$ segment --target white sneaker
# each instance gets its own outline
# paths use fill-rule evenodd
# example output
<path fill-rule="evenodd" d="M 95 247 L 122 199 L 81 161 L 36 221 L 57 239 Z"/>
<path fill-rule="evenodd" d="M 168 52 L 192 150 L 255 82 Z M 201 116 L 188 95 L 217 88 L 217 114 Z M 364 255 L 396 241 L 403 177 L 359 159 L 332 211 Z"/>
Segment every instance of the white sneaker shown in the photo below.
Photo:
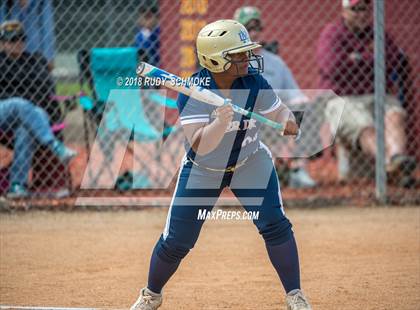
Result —
<path fill-rule="evenodd" d="M 296 170 L 292 170 L 290 173 L 289 180 L 289 186 L 292 188 L 311 188 L 315 186 L 316 186 L 316 182 L 312 179 L 308 172 L 303 168 L 297 168 Z"/>
<path fill-rule="evenodd" d="M 162 294 L 158 294 L 153 292 L 146 287 L 140 291 L 140 295 L 136 302 L 131 306 L 130 310 L 155 310 L 159 308 L 161 306 L 162 302 Z"/>
<path fill-rule="evenodd" d="M 290 292 L 286 295 L 286 309 L 289 310 L 312 310 L 312 309 L 308 301 L 301 290 L 297 289 Z"/>

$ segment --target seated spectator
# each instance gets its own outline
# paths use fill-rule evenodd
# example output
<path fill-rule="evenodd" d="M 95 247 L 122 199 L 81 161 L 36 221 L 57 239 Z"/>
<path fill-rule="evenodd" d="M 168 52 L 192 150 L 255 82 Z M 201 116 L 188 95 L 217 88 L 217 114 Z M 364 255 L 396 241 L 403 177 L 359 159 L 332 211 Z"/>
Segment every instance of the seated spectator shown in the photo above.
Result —
<path fill-rule="evenodd" d="M 26 184 L 34 148 L 32 137 L 41 145 L 46 146 L 64 162 L 75 155 L 74 151 L 68 149 L 52 135 L 47 115 L 44 110 L 34 105 L 36 103 L 49 108 L 49 98 L 53 91 L 53 84 L 50 77 L 46 60 L 42 56 L 32 55 L 24 51 L 25 43 L 25 35 L 21 23 L 16 21 L 9 21 L 0 25 L 0 126 L 2 132 L 13 132 L 15 140 L 15 154 L 11 174 L 12 185 L 10 189 L 11 196 L 27 196 Z"/>
<path fill-rule="evenodd" d="M 332 90 L 346 101 L 337 135 L 342 144 L 357 148 L 373 159 L 376 153 L 376 137 L 374 121 L 374 36 L 371 22 L 372 10 L 370 0 L 342 0 L 342 11 L 341 18 L 325 27 L 322 32 L 317 46 L 317 57 L 320 73 L 320 88 Z M 416 165 L 415 159 L 406 155 L 406 136 L 404 128 L 406 114 L 401 104 L 392 92 L 393 88 L 392 73 L 400 70 L 401 60 L 405 58 L 401 50 L 394 42 L 390 36 L 386 34 L 385 45 L 386 53 L 386 79 L 385 118 L 386 166 L 388 178 L 402 186 L 412 185 L 413 180 L 411 175 Z M 336 114 L 336 99 L 332 99 L 327 104 L 325 113 L 327 117 Z"/>
<path fill-rule="evenodd" d="M 264 57 L 264 71 L 262 75 L 269 83 L 281 100 L 288 105 L 308 102 L 309 99 L 303 94 L 293 76 L 292 72 L 282 58 L 264 48 L 260 48 L 253 51 L 258 54 Z M 261 14 L 258 8 L 251 6 L 245 6 L 237 9 L 234 14 L 234 18 L 244 25 L 248 30 L 251 40 L 255 42 L 260 42 L 260 34 L 263 28 Z M 295 159 L 290 161 L 290 169 L 285 169 L 281 168 L 282 171 L 290 171 L 287 178 L 289 186 L 295 188 L 309 188 L 314 187 L 316 183 L 309 174 L 306 168 L 307 161 L 303 159 Z"/>
<path fill-rule="evenodd" d="M 139 49 L 139 53 L 142 61 L 145 61 L 155 66 L 159 66 L 160 62 L 160 43 L 159 39 L 160 35 L 160 27 L 158 21 L 158 11 L 157 7 L 141 7 L 139 16 L 137 24 L 138 24 L 138 29 L 137 33 L 135 37 L 135 47 Z"/>
<path fill-rule="evenodd" d="M 30 102 L 24 99 L 16 97 L 5 99 L 0 99 L 0 130 L 3 132 L 11 132 L 14 137 L 14 156 L 10 174 L 10 182 L 11 186 L 7 196 L 11 198 L 28 197 L 27 185 L 28 177 L 33 155 L 35 150 L 36 143 L 48 147 L 59 159 L 62 163 L 67 164 L 76 154 L 76 152 L 68 148 L 60 141 L 55 138 L 51 130 L 47 116 L 43 109 L 35 106 Z"/>
<path fill-rule="evenodd" d="M 0 95 L 2 98 L 15 97 L 21 97 L 26 99 L 39 106 L 45 110 L 53 123 L 60 121 L 62 117 L 59 105 L 51 100 L 55 91 L 55 87 L 54 82 L 48 68 L 48 62 L 41 54 L 37 53 L 32 54 L 25 51 L 26 39 L 26 35 L 22 24 L 17 21 L 7 21 L 0 25 L 0 42 L 1 46 L 0 51 Z"/>

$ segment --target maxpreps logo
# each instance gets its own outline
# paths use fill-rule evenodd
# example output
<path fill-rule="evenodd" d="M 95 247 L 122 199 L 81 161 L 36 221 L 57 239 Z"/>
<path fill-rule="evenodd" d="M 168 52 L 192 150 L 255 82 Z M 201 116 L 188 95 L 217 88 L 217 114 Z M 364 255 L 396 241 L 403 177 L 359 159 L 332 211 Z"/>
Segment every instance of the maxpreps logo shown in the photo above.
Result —
<path fill-rule="evenodd" d="M 238 35 L 239 35 L 240 40 L 244 43 L 246 43 L 250 41 L 250 39 L 246 31 L 241 30 Z"/>

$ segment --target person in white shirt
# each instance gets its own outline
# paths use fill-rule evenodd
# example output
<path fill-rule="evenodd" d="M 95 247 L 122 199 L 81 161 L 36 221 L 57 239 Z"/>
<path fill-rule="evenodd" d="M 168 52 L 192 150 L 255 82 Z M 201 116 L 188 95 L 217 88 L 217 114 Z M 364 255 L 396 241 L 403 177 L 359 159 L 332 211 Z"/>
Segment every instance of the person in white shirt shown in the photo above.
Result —
<path fill-rule="evenodd" d="M 290 69 L 281 57 L 263 48 L 259 48 L 255 53 L 262 55 L 264 59 L 264 69 L 263 76 L 270 84 L 282 101 L 288 105 L 307 103 L 309 100 L 306 95 L 300 89 Z M 234 14 L 234 19 L 243 24 L 247 29 L 252 41 L 259 41 L 260 34 L 263 29 L 262 22 L 261 13 L 258 8 L 251 6 L 244 6 L 237 9 Z M 294 159 L 289 162 L 290 168 L 290 174 L 288 177 L 288 183 L 290 187 L 297 188 L 309 188 L 314 187 L 316 183 L 309 174 L 306 168 L 307 161 L 303 159 Z"/>

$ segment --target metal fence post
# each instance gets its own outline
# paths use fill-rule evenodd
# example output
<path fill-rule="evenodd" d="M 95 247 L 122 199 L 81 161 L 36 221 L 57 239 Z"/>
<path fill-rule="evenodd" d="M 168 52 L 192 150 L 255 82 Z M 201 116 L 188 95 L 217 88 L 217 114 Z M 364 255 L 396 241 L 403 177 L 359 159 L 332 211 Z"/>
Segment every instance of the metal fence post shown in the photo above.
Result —
<path fill-rule="evenodd" d="M 377 148 L 375 173 L 376 185 L 376 197 L 379 203 L 383 204 L 386 203 L 386 182 L 385 159 L 384 124 L 385 100 L 385 56 L 384 49 L 385 45 L 384 30 L 384 9 L 385 1 L 379 0 L 374 1 L 374 40 L 374 84 L 375 90 L 374 94 L 375 108 L 375 116 L 376 138 Z"/>

